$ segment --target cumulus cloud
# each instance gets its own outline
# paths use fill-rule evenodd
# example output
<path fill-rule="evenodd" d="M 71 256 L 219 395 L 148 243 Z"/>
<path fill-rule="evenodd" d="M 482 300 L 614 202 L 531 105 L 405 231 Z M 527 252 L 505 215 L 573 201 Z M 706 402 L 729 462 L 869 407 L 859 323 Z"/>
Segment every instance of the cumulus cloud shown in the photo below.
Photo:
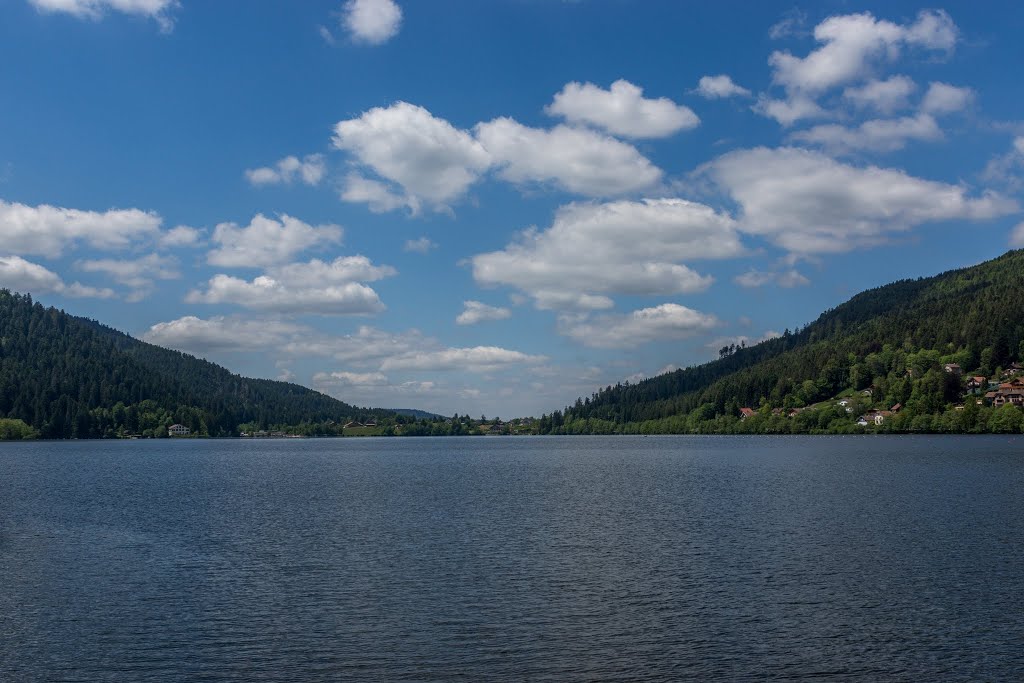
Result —
<path fill-rule="evenodd" d="M 555 96 L 553 102 L 544 109 L 550 115 L 559 116 L 571 123 L 588 125 L 601 128 L 615 135 L 634 138 L 661 138 L 696 127 L 700 121 L 692 110 L 667 98 L 648 99 L 644 97 L 642 88 L 621 79 L 614 82 L 608 91 L 592 83 L 570 82 Z"/>
<path fill-rule="evenodd" d="M 403 251 L 425 254 L 437 247 L 437 244 L 425 236 L 419 238 L 406 240 L 403 246 Z"/>
<path fill-rule="evenodd" d="M 83 19 L 99 20 L 107 11 L 113 11 L 150 18 L 157 21 L 162 31 L 169 32 L 173 29 L 173 19 L 170 15 L 171 11 L 179 6 L 178 0 L 28 0 L 40 11 L 50 13 L 65 13 Z"/>
<path fill-rule="evenodd" d="M 358 255 L 354 256 L 339 257 L 330 262 L 314 259 L 304 263 L 294 263 L 270 268 L 267 273 L 274 279 L 291 287 L 316 287 L 322 285 L 335 285 L 358 281 L 376 281 L 396 275 L 397 271 L 391 266 L 376 266 L 365 256 Z"/>
<path fill-rule="evenodd" d="M 208 253 L 207 260 L 213 266 L 255 268 L 286 262 L 299 253 L 315 245 L 326 243 L 340 243 L 344 231 L 338 226 L 330 224 L 315 227 L 283 213 L 278 220 L 257 213 L 246 227 L 241 227 L 234 223 L 221 223 L 216 226 L 211 240 L 219 246 Z"/>
<path fill-rule="evenodd" d="M 464 309 L 456 318 L 456 323 L 460 325 L 472 325 L 483 321 L 500 320 L 510 318 L 512 314 L 509 308 L 491 306 L 475 300 L 468 300 L 464 302 Z"/>
<path fill-rule="evenodd" d="M 128 301 L 139 301 L 152 291 L 155 280 L 170 280 L 180 278 L 177 259 L 153 253 L 148 255 L 132 259 L 105 259 L 83 260 L 76 263 L 77 268 L 85 272 L 106 274 L 117 282 L 129 287 L 133 290 L 128 297 Z"/>
<path fill-rule="evenodd" d="M 158 242 L 159 246 L 166 248 L 183 247 L 190 247 L 197 246 L 200 242 L 202 238 L 202 231 L 188 226 L 176 226 L 165 233 L 159 238 Z"/>
<path fill-rule="evenodd" d="M 775 120 L 784 127 L 789 127 L 801 120 L 826 117 L 826 112 L 812 99 L 801 95 L 797 95 L 786 99 L 773 99 L 762 95 L 752 109 L 756 112 Z"/>
<path fill-rule="evenodd" d="M 712 329 L 721 323 L 714 315 L 707 314 L 673 303 L 666 303 L 658 306 L 637 310 L 627 314 L 605 314 L 593 317 L 587 316 L 562 316 L 559 321 L 559 332 L 586 346 L 601 348 L 629 348 L 657 341 L 686 338 Z"/>
<path fill-rule="evenodd" d="M 359 373 L 344 371 L 338 371 L 329 373 L 323 372 L 316 373 L 313 377 L 313 380 L 316 385 L 323 386 L 329 385 L 338 386 L 379 387 L 388 385 L 388 377 L 382 373 L 378 372 Z"/>
<path fill-rule="evenodd" d="M 381 371 L 402 370 L 429 371 L 465 371 L 478 373 L 494 371 L 506 366 L 542 363 L 548 359 L 544 356 L 527 354 L 517 351 L 494 346 L 478 346 L 464 348 L 454 347 L 431 351 L 412 351 L 408 353 L 384 359 L 380 366 Z"/>
<path fill-rule="evenodd" d="M 127 247 L 140 240 L 158 236 L 162 220 L 158 214 L 137 209 L 113 209 L 101 212 L 64 208 L 47 205 L 32 206 L 0 200 L 0 244 L 7 252 L 57 257 L 67 248 L 82 244 L 102 249 L 119 249 Z"/>
<path fill-rule="evenodd" d="M 922 113 L 912 117 L 903 117 L 896 119 L 878 119 L 866 121 L 857 127 L 850 128 L 836 124 L 821 125 L 792 134 L 789 139 L 810 144 L 819 145 L 836 154 L 862 150 L 878 152 L 887 152 L 903 149 L 909 140 L 924 141 L 934 141 L 943 139 L 943 134 L 932 115 Z"/>
<path fill-rule="evenodd" d="M 741 208 L 740 226 L 743 231 L 764 236 L 796 255 L 838 252 L 886 242 L 893 233 L 906 231 L 924 223 L 951 220 L 985 220 L 1018 211 L 1017 203 L 993 193 L 971 198 L 965 187 L 921 179 L 899 170 L 873 166 L 859 167 L 845 164 L 813 151 L 790 148 L 756 148 L 727 153 L 702 168 Z"/>
<path fill-rule="evenodd" d="M 1010 150 L 991 159 L 982 173 L 982 179 L 1014 192 L 1024 188 L 1024 178 L 1021 173 L 1024 169 L 1024 136 L 1019 136 L 1013 141 Z"/>
<path fill-rule="evenodd" d="M 378 365 L 384 358 L 405 354 L 418 349 L 430 349 L 441 348 L 436 341 L 428 338 L 415 329 L 399 333 L 392 333 L 363 325 L 354 334 L 325 336 L 309 335 L 291 341 L 282 348 L 283 352 L 297 356 L 315 356 L 332 358 L 346 363 L 364 366 L 369 365 Z"/>
<path fill-rule="evenodd" d="M 1012 248 L 1024 248 L 1024 221 L 1015 226 L 1011 233 L 1009 243 Z"/>
<path fill-rule="evenodd" d="M 752 337 L 745 335 L 740 335 L 724 337 L 719 337 L 707 343 L 706 348 L 717 351 L 725 346 L 735 345 L 736 346 L 753 346 L 768 340 L 778 338 L 782 336 L 778 331 L 769 330 L 759 337 Z"/>
<path fill-rule="evenodd" d="M 335 148 L 350 153 L 359 164 L 401 188 L 401 192 L 395 192 L 383 184 L 369 185 L 361 175 L 350 176 L 342 196 L 348 201 L 367 201 L 380 210 L 389 210 L 409 203 L 407 196 L 442 208 L 462 195 L 492 163 L 488 152 L 469 132 L 458 129 L 421 107 L 400 101 L 388 107 L 373 108 L 356 118 L 338 122 L 334 129 L 333 144 Z"/>
<path fill-rule="evenodd" d="M 771 284 L 775 284 L 784 288 L 791 288 L 810 284 L 810 280 L 796 270 L 792 269 L 780 272 L 763 271 L 752 269 L 734 278 L 735 282 L 745 288 L 756 288 Z"/>
<path fill-rule="evenodd" d="M 247 319 L 235 317 L 213 317 L 205 320 L 194 316 L 185 316 L 172 321 L 157 323 L 142 335 L 143 340 L 161 346 L 199 355 L 211 352 L 232 351 L 243 352 L 265 350 L 284 344 L 296 335 L 307 335 L 312 332 L 309 328 L 286 321 L 274 319 Z"/>
<path fill-rule="evenodd" d="M 418 214 L 421 208 L 421 204 L 418 198 L 407 195 L 403 196 L 395 193 L 384 183 L 364 177 L 358 173 L 353 172 L 348 174 L 340 187 L 339 196 L 341 200 L 350 203 L 365 203 L 372 213 L 384 213 L 403 208 L 408 208 L 413 215 Z"/>
<path fill-rule="evenodd" d="M 195 290 L 187 294 L 186 301 L 190 303 L 219 304 L 233 304 L 254 310 L 281 313 L 335 315 L 366 315 L 381 312 L 385 308 L 378 295 L 372 288 L 361 283 L 351 282 L 338 285 L 314 287 L 291 287 L 266 275 L 260 276 L 250 281 L 219 273 L 209 280 L 205 291 Z"/>
<path fill-rule="evenodd" d="M 931 82 L 922 102 L 921 109 L 926 112 L 937 114 L 951 113 L 965 109 L 974 100 L 974 91 L 968 87 L 958 87 L 940 82 Z"/>
<path fill-rule="evenodd" d="M 302 160 L 295 156 L 287 156 L 277 162 L 272 166 L 245 170 L 245 175 L 250 183 L 257 186 L 273 184 L 290 184 L 297 180 L 311 186 L 318 185 L 324 176 L 325 168 L 324 157 L 320 154 L 306 155 Z"/>
<path fill-rule="evenodd" d="M 0 287 L 26 293 L 39 294 L 57 294 L 77 298 L 111 298 L 116 296 L 111 289 L 90 287 L 77 282 L 67 285 L 58 274 L 40 265 L 12 255 L 13 256 L 0 256 Z"/>
<path fill-rule="evenodd" d="M 801 59 L 786 51 L 774 51 L 769 59 L 775 81 L 791 92 L 819 93 L 833 87 L 866 77 L 876 62 L 895 60 L 903 47 L 912 46 L 933 50 L 951 50 L 956 43 L 958 31 L 948 14 L 940 10 L 924 10 L 919 13 L 915 22 L 908 25 L 900 25 L 884 20 L 878 20 L 870 13 L 853 14 L 829 17 L 814 28 L 814 39 L 822 45 Z"/>
<path fill-rule="evenodd" d="M 548 130 L 527 127 L 510 118 L 504 117 L 476 125 L 476 136 L 499 168 L 499 176 L 513 183 L 549 183 L 569 192 L 594 197 L 615 196 L 639 191 L 658 183 L 663 173 L 631 145 L 595 131 L 560 125 Z"/>
<path fill-rule="evenodd" d="M 859 108 L 870 108 L 887 115 L 909 106 L 909 97 L 915 91 L 917 86 L 912 79 L 902 75 L 896 75 L 884 80 L 872 79 L 858 87 L 848 87 L 843 92 L 843 97 Z"/>
<path fill-rule="evenodd" d="M 531 296 L 539 308 L 607 308 L 613 305 L 607 294 L 647 295 L 684 293 L 705 290 L 712 281 L 680 263 L 684 261 L 737 256 L 743 251 L 733 219 L 704 205 L 677 199 L 648 199 L 639 202 L 577 203 L 561 207 L 556 213 L 552 226 L 544 231 L 530 229 L 501 251 L 479 254 L 472 258 L 474 279 L 481 285 L 509 285 Z"/>
<path fill-rule="evenodd" d="M 700 79 L 695 92 L 703 97 L 710 99 L 720 99 L 738 96 L 743 97 L 749 97 L 752 93 L 747 89 L 742 87 L 733 82 L 730 76 L 723 74 L 712 76 L 704 76 Z"/>
<path fill-rule="evenodd" d="M 385 309 L 376 292 L 360 281 L 373 281 L 394 275 L 396 271 L 389 266 L 374 266 L 365 256 L 340 257 L 329 263 L 314 259 L 307 263 L 297 263 L 276 267 L 250 281 L 219 273 L 208 281 L 205 291 L 196 290 L 189 293 L 186 299 L 189 303 L 234 304 L 255 310 L 283 313 L 311 313 L 327 315 L 355 315 L 376 313 Z"/>
<path fill-rule="evenodd" d="M 378 45 L 392 39 L 399 31 L 402 18 L 401 8 L 392 0 L 349 0 L 344 4 L 342 20 L 343 24 L 355 41 Z"/>

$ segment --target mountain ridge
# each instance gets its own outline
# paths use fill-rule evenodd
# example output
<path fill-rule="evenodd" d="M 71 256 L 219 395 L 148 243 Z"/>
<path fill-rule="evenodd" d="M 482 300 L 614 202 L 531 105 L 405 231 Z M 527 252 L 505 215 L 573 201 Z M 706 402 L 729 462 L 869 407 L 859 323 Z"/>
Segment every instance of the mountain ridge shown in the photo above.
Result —
<path fill-rule="evenodd" d="M 910 404 L 909 417 L 890 420 L 893 430 L 918 416 L 943 412 L 947 404 L 959 405 L 953 388 L 942 388 L 942 406 L 937 405 L 937 388 L 921 388 L 925 374 L 948 362 L 990 376 L 1014 361 L 1024 361 L 1024 250 L 1013 250 L 982 264 L 950 270 L 934 276 L 898 281 L 858 293 L 795 332 L 745 348 L 724 348 L 720 359 L 640 381 L 611 386 L 541 419 L 540 433 L 611 433 L 647 430 L 677 432 L 737 430 L 722 417 L 739 417 L 739 409 L 793 410 L 833 398 L 845 390 L 871 390 L 877 404 Z M 907 359 L 919 364 L 920 376 L 904 381 Z M 932 426 L 919 419 L 917 431 L 930 431 Z M 839 429 L 820 425 L 799 431 Z M 698 410 L 703 419 L 688 419 Z"/>
<path fill-rule="evenodd" d="M 34 301 L 31 296 L 0 289 L 0 418 L 23 421 L 45 438 L 92 438 L 139 433 L 158 436 L 171 423 L 184 424 L 194 434 L 231 437 L 246 429 L 342 422 L 353 419 L 395 417 L 390 410 L 359 408 L 294 383 L 243 377 L 209 361 L 184 353 L 150 344 L 88 318 L 78 317 Z"/>

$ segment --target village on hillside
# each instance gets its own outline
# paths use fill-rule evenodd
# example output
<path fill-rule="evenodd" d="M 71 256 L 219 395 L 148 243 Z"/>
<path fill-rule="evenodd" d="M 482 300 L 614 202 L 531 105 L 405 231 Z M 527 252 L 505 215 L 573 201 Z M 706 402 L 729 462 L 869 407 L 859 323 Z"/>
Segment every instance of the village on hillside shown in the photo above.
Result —
<path fill-rule="evenodd" d="M 962 401 L 953 406 L 955 411 L 963 411 L 968 403 L 973 401 L 975 405 L 999 408 L 1005 405 L 1024 406 L 1024 365 L 1015 362 L 992 378 L 975 374 L 965 375 L 962 367 L 956 363 L 944 363 L 941 368 L 948 375 L 960 378 L 962 390 Z M 882 426 L 887 420 L 900 412 L 903 406 L 900 402 L 888 407 L 873 401 L 874 389 L 869 387 L 859 391 L 848 391 L 831 400 L 810 406 L 785 410 L 776 407 L 768 411 L 771 415 L 793 418 L 805 411 L 832 405 L 849 414 L 856 425 L 861 427 Z M 750 407 L 741 407 L 739 412 L 741 421 L 763 413 Z"/>

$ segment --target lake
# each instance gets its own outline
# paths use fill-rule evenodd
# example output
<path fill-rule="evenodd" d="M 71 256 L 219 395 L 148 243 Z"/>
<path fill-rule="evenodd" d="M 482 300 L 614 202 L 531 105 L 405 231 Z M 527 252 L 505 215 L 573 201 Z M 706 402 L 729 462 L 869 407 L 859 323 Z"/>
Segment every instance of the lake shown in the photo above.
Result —
<path fill-rule="evenodd" d="M 1024 438 L 1016 437 L 511 437 L 414 439 L 81 441 L 0 444 L 0 681 L 234 680 L 509 681 L 824 679 L 835 680 L 1021 680 L 1024 676 Z"/>

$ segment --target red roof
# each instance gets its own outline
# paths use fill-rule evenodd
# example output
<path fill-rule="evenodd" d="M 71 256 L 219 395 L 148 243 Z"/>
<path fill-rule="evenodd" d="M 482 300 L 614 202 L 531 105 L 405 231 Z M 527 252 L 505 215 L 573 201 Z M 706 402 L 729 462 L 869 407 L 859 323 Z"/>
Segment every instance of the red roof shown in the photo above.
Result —
<path fill-rule="evenodd" d="M 741 415 L 744 417 L 750 417 L 756 414 L 756 411 L 748 407 L 740 408 Z"/>

